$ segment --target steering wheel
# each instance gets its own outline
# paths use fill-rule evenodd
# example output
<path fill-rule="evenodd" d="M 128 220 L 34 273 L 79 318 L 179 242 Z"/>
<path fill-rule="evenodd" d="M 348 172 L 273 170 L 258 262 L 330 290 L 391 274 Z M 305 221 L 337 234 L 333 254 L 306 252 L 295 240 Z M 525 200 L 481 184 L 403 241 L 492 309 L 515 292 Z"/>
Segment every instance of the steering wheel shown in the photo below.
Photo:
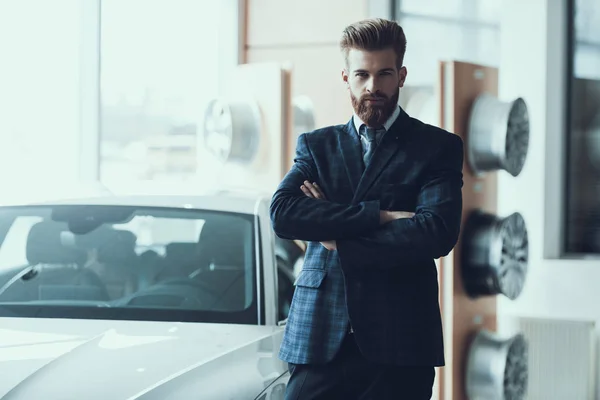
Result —
<path fill-rule="evenodd" d="M 205 282 L 201 280 L 198 280 L 190 278 L 172 278 L 166 280 L 159 283 L 161 285 L 184 285 L 191 286 L 195 288 L 199 289 L 204 292 L 209 293 L 214 297 L 217 297 L 221 295 L 221 293 Z"/>
<path fill-rule="evenodd" d="M 140 305 L 138 304 L 132 304 L 144 298 L 149 305 L 156 305 L 154 304 L 164 305 L 165 298 L 180 299 L 177 303 L 177 307 L 191 307 L 195 308 L 202 305 L 214 301 L 220 294 L 207 284 L 199 280 L 193 280 L 189 278 L 172 278 L 159 283 L 148 288 L 141 292 L 136 293 L 130 296 L 125 303 L 125 305 Z M 156 301 L 151 301 L 153 297 Z"/>

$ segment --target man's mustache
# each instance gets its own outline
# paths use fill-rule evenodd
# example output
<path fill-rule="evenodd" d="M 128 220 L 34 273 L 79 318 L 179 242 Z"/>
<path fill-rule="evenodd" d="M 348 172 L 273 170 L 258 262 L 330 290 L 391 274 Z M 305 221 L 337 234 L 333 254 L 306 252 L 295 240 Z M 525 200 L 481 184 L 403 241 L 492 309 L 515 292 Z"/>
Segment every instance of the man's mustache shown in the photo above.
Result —
<path fill-rule="evenodd" d="M 361 102 L 368 101 L 372 101 L 387 100 L 388 98 L 387 96 L 383 95 L 365 95 L 361 97 Z"/>

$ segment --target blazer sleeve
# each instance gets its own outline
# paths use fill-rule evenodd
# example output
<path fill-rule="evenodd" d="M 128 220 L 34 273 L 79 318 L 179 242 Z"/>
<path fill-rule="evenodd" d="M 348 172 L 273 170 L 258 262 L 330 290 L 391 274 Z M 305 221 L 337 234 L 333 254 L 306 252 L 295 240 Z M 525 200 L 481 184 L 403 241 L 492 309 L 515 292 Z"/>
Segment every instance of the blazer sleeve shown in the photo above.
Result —
<path fill-rule="evenodd" d="M 447 255 L 455 245 L 459 237 L 462 208 L 462 186 L 463 142 L 459 136 L 451 134 L 434 157 L 425 181 L 418 196 L 415 214 L 412 218 L 399 219 L 388 223 L 373 231 L 354 238 L 337 241 L 337 250 L 343 264 L 358 268 L 374 268 L 387 269 L 421 260 L 430 260 Z M 358 260 L 362 262 L 352 262 Z"/>
<path fill-rule="evenodd" d="M 273 195 L 270 206 L 270 214 L 272 226 L 277 236 L 286 239 L 293 239 L 309 241 L 326 241 L 354 237 L 379 227 L 380 216 L 379 201 L 367 201 L 355 205 L 341 204 L 307 197 L 300 188 L 304 181 L 317 182 L 326 186 L 326 182 L 319 182 L 317 169 L 311 152 L 307 142 L 306 134 L 301 134 L 297 141 L 296 153 L 293 166 L 285 176 Z"/>

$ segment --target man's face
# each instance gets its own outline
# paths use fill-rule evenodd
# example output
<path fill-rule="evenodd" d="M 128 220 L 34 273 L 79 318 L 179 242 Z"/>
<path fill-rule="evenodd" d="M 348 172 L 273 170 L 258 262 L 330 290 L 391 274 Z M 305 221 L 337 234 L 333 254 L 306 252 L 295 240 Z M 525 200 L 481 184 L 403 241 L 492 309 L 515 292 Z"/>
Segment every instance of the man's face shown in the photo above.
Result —
<path fill-rule="evenodd" d="M 347 68 L 342 73 L 343 79 L 349 90 L 352 103 L 355 112 L 369 127 L 379 127 L 388 119 L 398 105 L 399 90 L 404 84 L 407 72 L 405 67 L 398 69 L 397 64 L 397 57 L 395 51 L 391 49 L 368 51 L 350 49 L 347 61 Z"/>

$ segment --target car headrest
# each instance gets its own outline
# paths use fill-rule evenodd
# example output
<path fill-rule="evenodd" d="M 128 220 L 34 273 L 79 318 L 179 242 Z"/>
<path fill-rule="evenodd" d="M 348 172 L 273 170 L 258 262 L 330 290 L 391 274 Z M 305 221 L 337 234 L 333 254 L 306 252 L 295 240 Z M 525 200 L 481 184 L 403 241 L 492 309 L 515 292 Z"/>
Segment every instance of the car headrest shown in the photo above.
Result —
<path fill-rule="evenodd" d="M 165 259 L 169 264 L 178 265 L 183 263 L 188 264 L 195 261 L 197 262 L 200 259 L 198 258 L 199 252 L 199 244 L 194 242 L 173 242 L 166 245 L 165 252 Z"/>
<path fill-rule="evenodd" d="M 113 263 L 130 262 L 137 258 L 135 247 L 137 239 L 136 235 L 129 231 L 123 230 L 110 230 L 105 233 L 103 240 L 98 248 L 98 261 L 102 263 Z"/>
<path fill-rule="evenodd" d="M 28 235 L 26 247 L 26 258 L 30 265 L 41 264 L 73 264 L 71 263 L 82 264 L 86 259 L 86 254 L 85 250 L 70 246 L 63 245 L 62 235 L 68 234 L 67 224 L 51 221 L 42 221 L 32 226 Z"/>
<path fill-rule="evenodd" d="M 207 220 L 203 226 L 200 235 L 200 254 L 202 264 L 208 264 L 213 263 L 219 265 L 233 266 L 241 268 L 245 265 L 245 253 L 250 242 L 251 238 L 251 225 L 245 220 L 229 217 L 221 219 Z"/>

